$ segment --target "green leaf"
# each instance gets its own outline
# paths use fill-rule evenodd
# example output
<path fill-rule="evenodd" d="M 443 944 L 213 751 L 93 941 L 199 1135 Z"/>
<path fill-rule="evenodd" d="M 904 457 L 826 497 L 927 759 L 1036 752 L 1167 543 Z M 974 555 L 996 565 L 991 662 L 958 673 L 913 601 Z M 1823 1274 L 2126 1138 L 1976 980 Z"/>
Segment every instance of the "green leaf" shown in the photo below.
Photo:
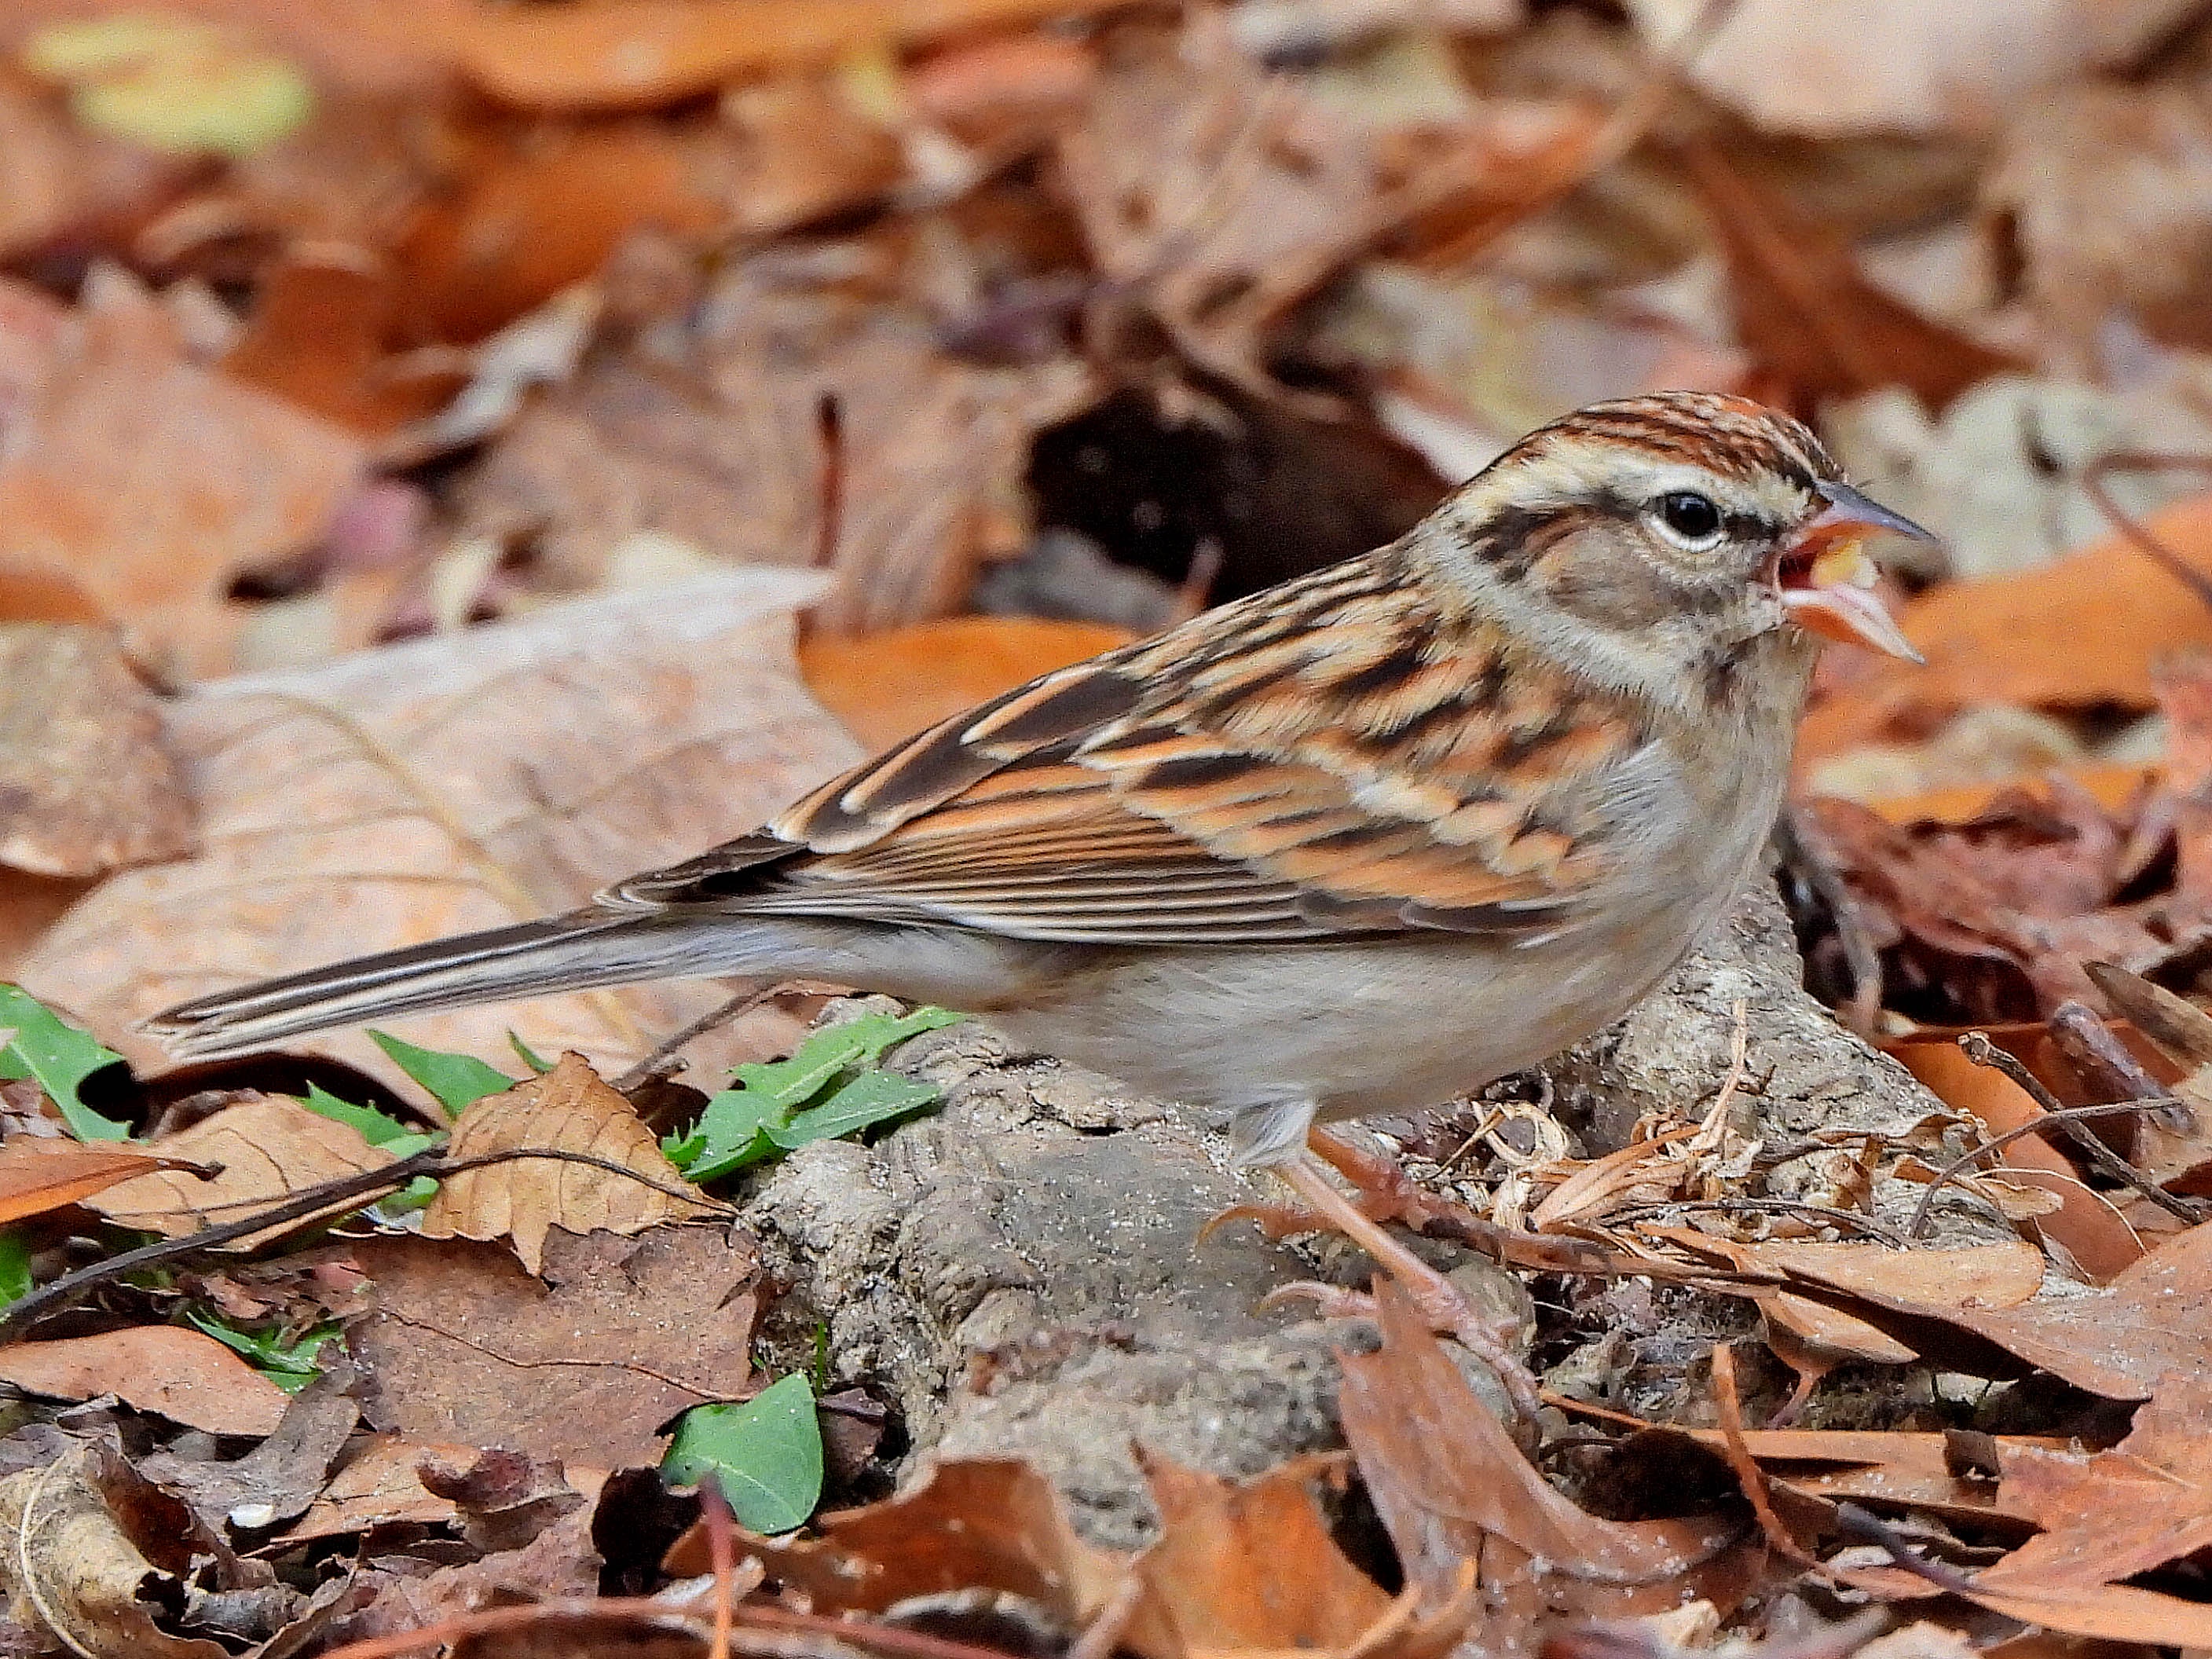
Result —
<path fill-rule="evenodd" d="M 934 1104 L 939 1093 L 933 1086 L 873 1069 L 887 1048 L 921 1032 L 957 1023 L 963 1016 L 937 1008 L 921 1008 L 902 1016 L 872 1014 L 811 1033 L 789 1058 L 778 1061 L 741 1065 L 733 1071 L 734 1087 L 713 1095 L 690 1130 L 663 1139 L 664 1153 L 695 1182 L 707 1182 L 809 1142 L 854 1133 Z"/>
<path fill-rule="evenodd" d="M 936 1103 L 941 1092 L 934 1085 L 880 1070 L 864 1072 L 831 1095 L 823 1103 L 793 1115 L 784 1126 L 769 1131 L 776 1145 L 787 1152 L 815 1140 L 837 1138 L 889 1121 Z"/>
<path fill-rule="evenodd" d="M 106 1117 L 81 1103 L 77 1091 L 86 1078 L 123 1060 L 122 1056 L 103 1047 L 87 1033 L 65 1024 L 16 985 L 0 983 L 0 1025 L 14 1028 L 0 1053 L 0 1079 L 34 1079 L 59 1110 L 66 1124 L 81 1141 L 114 1141 L 130 1139 L 130 1126 Z"/>
<path fill-rule="evenodd" d="M 33 1286 L 30 1268 L 30 1246 L 20 1231 L 0 1231 L 0 1305 L 11 1304 L 30 1292 Z"/>
<path fill-rule="evenodd" d="M 292 1342 L 285 1342 L 274 1334 L 246 1333 L 196 1309 L 189 1309 L 186 1315 L 194 1326 L 247 1358 L 270 1381 L 286 1392 L 297 1392 L 319 1374 L 316 1361 L 320 1347 L 340 1331 L 336 1322 L 318 1326 Z"/>
<path fill-rule="evenodd" d="M 472 1056 L 427 1050 L 384 1032 L 372 1030 L 367 1033 L 404 1073 L 430 1093 L 455 1117 L 478 1099 L 512 1090 L 518 1081 Z"/>
<path fill-rule="evenodd" d="M 510 1029 L 507 1035 L 510 1045 L 518 1056 L 532 1073 L 542 1075 L 553 1068 L 527 1044 L 518 1033 Z"/>
<path fill-rule="evenodd" d="M 793 1373 L 744 1402 L 694 1407 L 681 1418 L 662 1463 L 663 1478 L 671 1485 L 715 1484 L 739 1524 L 757 1534 L 788 1533 L 805 1523 L 820 1498 L 823 1474 L 823 1455 L 813 1394 L 805 1376 Z"/>
<path fill-rule="evenodd" d="M 352 1103 L 333 1096 L 319 1085 L 311 1083 L 307 1093 L 300 1102 L 306 1109 L 354 1128 L 373 1146 L 384 1146 L 418 1133 L 412 1127 L 379 1109 Z"/>

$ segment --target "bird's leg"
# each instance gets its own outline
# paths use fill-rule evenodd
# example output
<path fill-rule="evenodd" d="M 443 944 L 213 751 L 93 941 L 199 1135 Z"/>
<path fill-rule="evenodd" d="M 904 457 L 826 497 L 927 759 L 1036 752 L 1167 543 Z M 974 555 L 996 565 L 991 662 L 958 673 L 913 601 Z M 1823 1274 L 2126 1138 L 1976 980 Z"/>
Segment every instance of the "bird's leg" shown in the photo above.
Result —
<path fill-rule="evenodd" d="M 1337 1188 L 1313 1152 L 1302 1151 L 1272 1166 L 1273 1172 L 1296 1192 L 1316 1218 L 1358 1244 L 1409 1291 L 1432 1328 L 1452 1336 L 1494 1369 L 1511 1399 L 1523 1413 L 1534 1414 L 1538 1402 L 1536 1378 L 1509 1347 L 1510 1332 L 1486 1319 L 1446 1277 L 1424 1261 Z M 1332 1286 L 1294 1284 L 1271 1293 L 1265 1306 L 1291 1297 L 1313 1297 L 1326 1312 L 1364 1311 Z"/>

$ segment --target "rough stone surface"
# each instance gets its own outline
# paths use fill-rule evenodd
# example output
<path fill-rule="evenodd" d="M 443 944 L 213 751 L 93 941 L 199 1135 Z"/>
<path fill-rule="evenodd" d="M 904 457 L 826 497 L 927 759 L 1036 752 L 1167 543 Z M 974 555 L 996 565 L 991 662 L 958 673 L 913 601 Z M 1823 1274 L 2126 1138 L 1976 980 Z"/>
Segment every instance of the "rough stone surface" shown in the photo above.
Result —
<path fill-rule="evenodd" d="M 1135 1441 L 1222 1474 L 1249 1475 L 1298 1452 L 1338 1444 L 1335 1346 L 1348 1328 L 1255 1309 L 1268 1291 L 1302 1278 L 1362 1279 L 1365 1259 L 1340 1244 L 1272 1244 L 1240 1222 L 1198 1241 L 1203 1223 L 1225 1206 L 1284 1195 L 1228 1168 L 1224 1137 L 1080 1069 L 1009 1050 L 972 1023 L 915 1039 L 890 1062 L 945 1088 L 945 1108 L 866 1146 L 833 1142 L 803 1148 L 767 1177 L 748 1207 L 771 1270 L 791 1289 L 769 1334 L 805 1364 L 805 1346 L 823 1327 L 835 1380 L 869 1386 L 897 1406 L 918 1456 L 1022 1455 L 1048 1471 L 1070 1498 L 1080 1527 L 1099 1540 L 1127 1546 L 1146 1536 L 1152 1515 L 1129 1449 Z M 1715 1097 L 1728 1071 L 1736 999 L 1745 1001 L 1757 1113 L 1781 1137 L 1825 1127 L 1901 1127 L 1941 1109 L 1904 1071 L 1866 1048 L 1798 988 L 1798 961 L 1778 900 L 1762 886 L 1644 1008 L 1554 1065 L 1559 1100 L 1595 1141 L 1648 1109 L 1695 1109 Z M 1503 1272 L 1426 1245 L 1424 1253 L 1509 1304 L 1527 1294 Z"/>

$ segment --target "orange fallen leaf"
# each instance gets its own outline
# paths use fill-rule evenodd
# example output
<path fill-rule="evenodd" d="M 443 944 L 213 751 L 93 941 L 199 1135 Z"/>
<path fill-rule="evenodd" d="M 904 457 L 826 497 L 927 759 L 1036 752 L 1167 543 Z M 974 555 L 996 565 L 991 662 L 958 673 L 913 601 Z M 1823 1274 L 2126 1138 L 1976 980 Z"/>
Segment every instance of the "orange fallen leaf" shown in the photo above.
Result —
<path fill-rule="evenodd" d="M 2007 790 L 2020 789 L 2041 797 L 2049 794 L 2050 787 L 2044 775 L 2033 775 L 1996 781 L 1948 786 L 1914 794 L 1871 799 L 1865 803 L 1870 810 L 1893 823 L 1905 824 L 1919 822 L 1962 823 L 1983 815 Z M 2135 763 L 2078 763 L 2055 769 L 2057 775 L 2101 806 L 2116 812 L 2134 800 L 2158 775 L 2158 768 Z"/>
<path fill-rule="evenodd" d="M 199 1331 L 160 1325 L 135 1327 L 97 1335 L 0 1346 L 0 1380 L 36 1394 L 78 1401 L 112 1393 L 131 1406 L 211 1433 L 260 1437 L 274 1431 L 289 1397 L 229 1348 Z"/>
<path fill-rule="evenodd" d="M 457 33 L 457 50 L 466 73 L 484 90 L 508 102 L 539 111 L 644 108 L 711 91 L 731 81 L 820 64 L 848 52 L 916 44 L 947 35 L 1108 9 L 1115 0 L 617 0 L 613 3 L 533 11 L 478 3 Z"/>
<path fill-rule="evenodd" d="M 808 630 L 798 643 L 799 663 L 808 687 L 864 745 L 874 750 L 1041 675 L 1128 642 L 1127 632 L 1103 624 L 1009 617 L 961 617 L 921 623 L 859 637 Z"/>
<path fill-rule="evenodd" d="M 580 1056 L 570 1052 L 550 1072 L 469 1105 L 454 1127 L 446 1153 L 455 1163 L 523 1149 L 572 1152 L 614 1164 L 643 1179 L 629 1179 L 606 1167 L 562 1160 L 520 1158 L 459 1173 L 445 1180 L 422 1216 L 421 1232 L 428 1237 L 508 1238 L 526 1271 L 538 1273 L 546 1234 L 556 1226 L 579 1236 L 602 1230 L 627 1236 L 672 1221 L 702 1219 L 724 1210 L 690 1186 L 661 1152 L 657 1137 L 623 1097 L 601 1080 Z"/>
<path fill-rule="evenodd" d="M 364 434 L 379 435 L 432 412 L 458 387 L 459 377 L 449 373 L 401 378 L 394 373 L 389 340 L 396 320 L 394 277 L 382 261 L 356 248 L 327 247 L 295 250 L 264 270 L 258 284 L 253 311 L 239 338 L 221 362 L 225 374 Z"/>
<path fill-rule="evenodd" d="M 1823 699 L 1809 711 L 1800 730 L 1798 769 L 1863 743 L 1924 732 L 1969 705 L 1997 702 L 2053 711 L 2149 710 L 2157 700 L 2152 666 L 2164 657 L 2212 644 L 2212 611 L 2117 533 L 2032 571 L 1942 583 L 1911 600 L 1899 612 L 1899 625 L 1927 659 L 1924 668 L 1893 662 L 1870 663 L 1845 692 Z M 2173 503 L 2144 518 L 2145 528 L 2192 568 L 2212 577 L 2212 495 Z"/>
<path fill-rule="evenodd" d="M 1982 1165 L 1983 1176 L 2039 1188 L 2057 1197 L 2060 1208 L 2025 1223 L 2033 1234 L 2050 1239 L 2092 1279 L 2105 1284 L 2145 1254 L 2142 1241 L 2111 1204 L 2081 1183 L 2074 1162 L 2059 1147 L 2063 1133 L 2055 1127 L 2043 1133 L 2021 1136 L 2000 1150 L 1997 1171 Z M 2002 1134 L 2045 1116 L 2043 1108 L 2017 1084 L 1994 1067 L 1975 1065 L 1953 1039 L 1931 1037 L 1886 1044 L 1887 1050 L 1949 1106 L 1978 1118 L 1993 1135 Z"/>
<path fill-rule="evenodd" d="M 202 1167 L 184 1158 L 125 1149 L 110 1144 L 93 1145 L 66 1139 L 19 1135 L 0 1146 L 0 1224 L 81 1200 L 137 1176 L 163 1170 L 191 1170 Z"/>

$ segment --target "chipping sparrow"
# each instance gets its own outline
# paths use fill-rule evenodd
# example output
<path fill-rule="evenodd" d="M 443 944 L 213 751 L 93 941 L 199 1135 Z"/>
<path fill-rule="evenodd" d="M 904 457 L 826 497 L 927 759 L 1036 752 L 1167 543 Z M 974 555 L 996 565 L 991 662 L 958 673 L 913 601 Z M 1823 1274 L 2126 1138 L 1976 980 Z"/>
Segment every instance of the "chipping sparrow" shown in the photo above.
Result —
<path fill-rule="evenodd" d="M 1733 397 L 1672 392 L 1590 406 L 1529 434 L 1393 545 L 1209 611 L 1164 634 L 1057 672 L 916 736 L 817 790 L 760 830 L 675 866 L 629 878 L 569 915 L 367 957 L 184 1003 L 150 1021 L 180 1056 L 233 1052 L 333 1025 L 501 999 L 683 975 L 828 980 L 984 1014 L 1020 1039 L 1164 1097 L 1229 1113 L 1238 1159 L 1276 1167 L 1304 1197 L 1434 1296 L 1398 1247 L 1323 1179 L 1303 1149 L 1311 1122 L 1434 1104 L 1542 1059 L 1619 1017 L 1656 983 L 1747 879 L 1778 806 L 1819 634 L 1912 654 L 1869 590 L 1869 535 L 1927 533 L 1850 489 L 1811 433 L 1790 418 Z"/>

